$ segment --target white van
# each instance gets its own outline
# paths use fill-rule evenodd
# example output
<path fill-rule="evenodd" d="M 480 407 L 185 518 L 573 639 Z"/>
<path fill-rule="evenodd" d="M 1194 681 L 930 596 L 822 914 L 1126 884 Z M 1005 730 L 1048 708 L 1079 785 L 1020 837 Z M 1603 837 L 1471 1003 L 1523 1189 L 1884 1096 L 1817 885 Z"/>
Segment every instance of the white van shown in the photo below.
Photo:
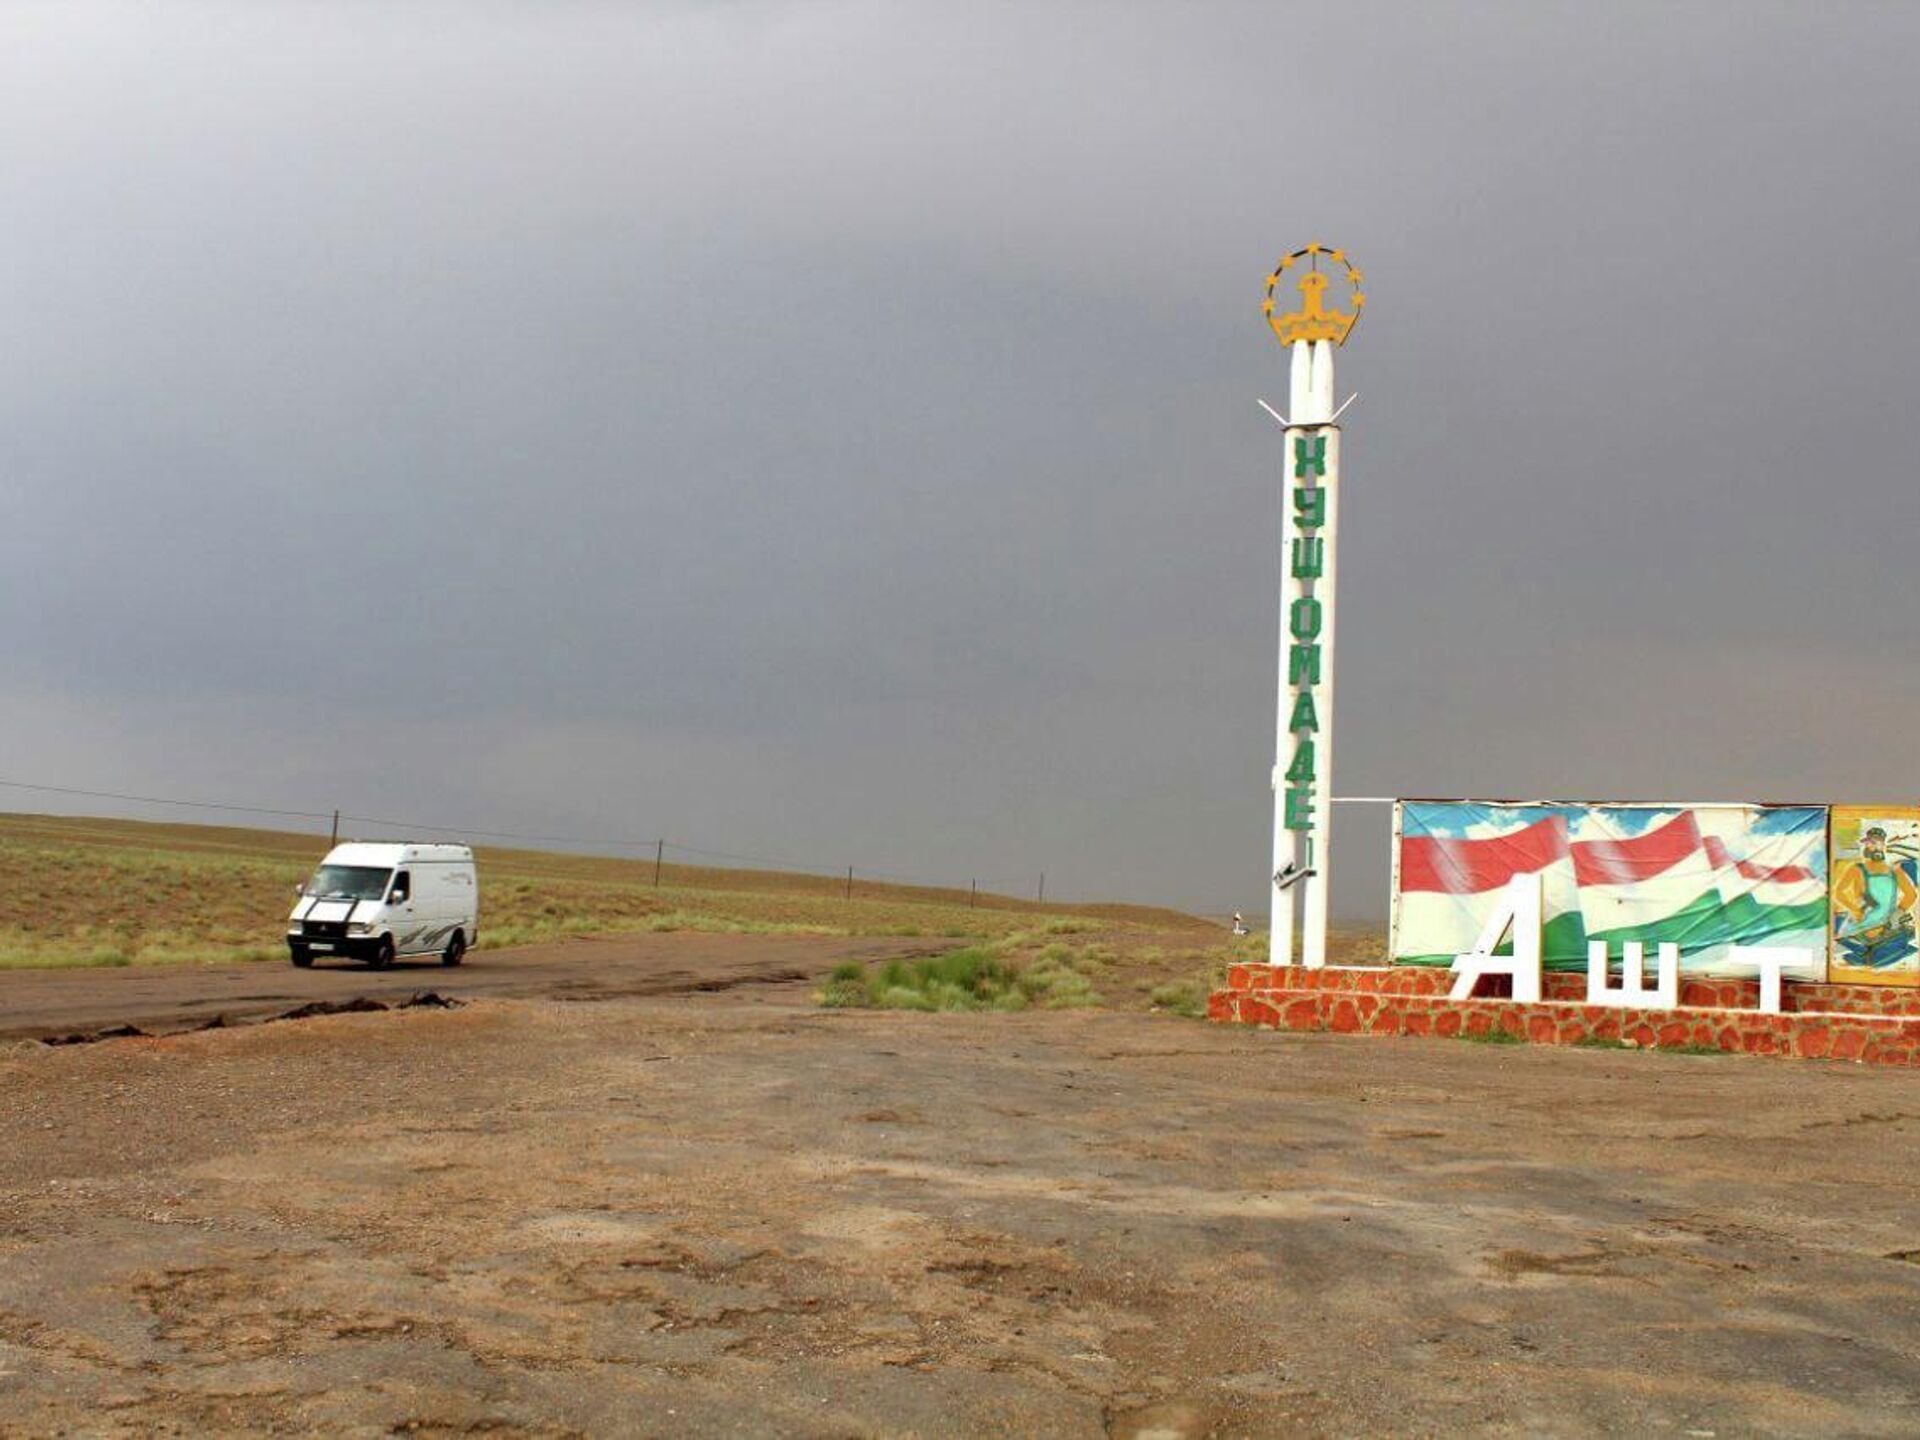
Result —
<path fill-rule="evenodd" d="M 318 956 L 340 955 L 367 960 L 375 969 L 388 967 L 397 956 L 437 954 L 444 965 L 458 965 L 477 936 L 477 878 L 471 849 L 466 845 L 358 842 L 336 845 L 304 886 L 289 918 L 287 938 L 292 964 L 305 969 Z"/>

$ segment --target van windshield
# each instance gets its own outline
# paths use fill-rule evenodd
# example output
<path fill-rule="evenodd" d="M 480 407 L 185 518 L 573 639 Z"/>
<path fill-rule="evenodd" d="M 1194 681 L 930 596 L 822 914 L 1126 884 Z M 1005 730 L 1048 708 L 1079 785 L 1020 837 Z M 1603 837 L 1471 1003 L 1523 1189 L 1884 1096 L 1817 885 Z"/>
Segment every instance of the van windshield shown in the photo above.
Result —
<path fill-rule="evenodd" d="M 384 895 L 390 871 L 385 868 L 337 865 L 322 865 L 306 886 L 305 893 L 315 898 L 364 900 L 379 899 Z"/>

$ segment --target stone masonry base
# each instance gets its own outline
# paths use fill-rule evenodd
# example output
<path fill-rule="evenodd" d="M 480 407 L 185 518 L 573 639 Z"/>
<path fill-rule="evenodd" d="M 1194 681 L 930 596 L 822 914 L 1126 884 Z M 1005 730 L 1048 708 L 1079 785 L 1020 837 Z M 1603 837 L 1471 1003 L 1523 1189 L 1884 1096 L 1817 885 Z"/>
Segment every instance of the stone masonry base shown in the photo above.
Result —
<path fill-rule="evenodd" d="M 1708 1049 L 1768 1056 L 1833 1059 L 1892 1065 L 1920 1066 L 1920 991 L 1895 987 L 1831 985 L 1787 981 L 1779 1015 L 1758 1012 L 1758 984 L 1752 980 L 1683 980 L 1679 1009 L 1625 1009 L 1587 1005 L 1584 974 L 1549 974 L 1544 978 L 1543 1002 L 1522 1004 L 1496 993 L 1505 980 L 1488 979 L 1471 1000 L 1448 999 L 1454 977 L 1448 970 L 1428 967 L 1304 968 L 1238 964 L 1230 969 L 1227 985 L 1210 996 L 1210 1020 L 1295 1030 L 1320 1030 L 1346 1034 L 1479 1038 L 1497 1031 L 1525 1043 Z"/>

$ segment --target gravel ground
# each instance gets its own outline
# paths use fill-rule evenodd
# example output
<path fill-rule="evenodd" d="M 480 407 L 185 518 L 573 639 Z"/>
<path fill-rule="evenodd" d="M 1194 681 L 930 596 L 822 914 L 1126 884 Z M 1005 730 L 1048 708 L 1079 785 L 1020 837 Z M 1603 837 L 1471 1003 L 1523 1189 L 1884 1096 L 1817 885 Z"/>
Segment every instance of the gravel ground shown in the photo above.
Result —
<path fill-rule="evenodd" d="M 0 1431 L 9 1434 L 953 1434 L 1914 1433 L 1920 1430 L 1919 1076 L 1836 1065 L 1271 1034 L 1138 1013 L 939 1015 L 818 1012 L 799 983 L 673 997 L 509 1000 L 66 1047 L 0 1043 Z"/>

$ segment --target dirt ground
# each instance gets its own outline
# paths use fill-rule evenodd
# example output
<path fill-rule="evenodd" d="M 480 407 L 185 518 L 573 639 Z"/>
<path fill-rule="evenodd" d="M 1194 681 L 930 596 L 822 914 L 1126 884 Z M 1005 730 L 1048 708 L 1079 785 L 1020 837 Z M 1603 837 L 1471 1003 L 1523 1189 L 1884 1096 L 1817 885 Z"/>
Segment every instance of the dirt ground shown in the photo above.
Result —
<path fill-rule="evenodd" d="M 1121 1435 L 1434 1433 L 1912 1434 L 1920 1430 L 1920 1076 L 1840 1065 L 1259 1033 L 1147 1013 L 909 1014 L 816 1010 L 804 982 L 587 1002 L 517 998 L 60 1048 L 0 1043 L 0 1431 L 9 1434 L 916 1434 Z"/>
<path fill-rule="evenodd" d="M 450 969 L 433 957 L 401 959 L 384 972 L 348 960 L 322 961 L 300 970 L 284 960 L 233 964 L 18 970 L 0 973 L 0 1039 L 84 1036 L 127 1025 L 151 1033 L 190 1029 L 213 1022 L 245 1024 L 315 1004 L 336 1004 L 367 998 L 392 1006 L 424 991 L 456 998 L 544 996 L 572 1000 L 727 989 L 746 984 L 804 980 L 847 958 L 863 960 L 938 952 L 955 942 L 826 936 L 659 933 L 600 940 L 575 940 L 472 953 L 465 964 Z"/>

